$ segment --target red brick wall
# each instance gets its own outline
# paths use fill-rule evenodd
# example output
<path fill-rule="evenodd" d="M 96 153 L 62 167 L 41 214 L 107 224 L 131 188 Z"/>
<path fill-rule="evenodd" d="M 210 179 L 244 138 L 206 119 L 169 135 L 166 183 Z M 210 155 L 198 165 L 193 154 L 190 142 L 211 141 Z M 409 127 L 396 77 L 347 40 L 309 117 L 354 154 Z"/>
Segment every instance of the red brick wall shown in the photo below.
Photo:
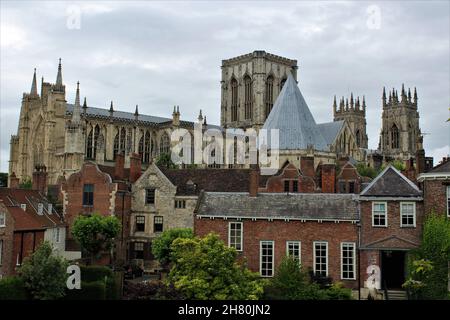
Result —
<path fill-rule="evenodd" d="M 423 219 L 423 202 L 416 202 L 416 228 L 406 228 L 400 227 L 400 201 L 387 201 L 387 227 L 372 227 L 372 201 L 361 201 L 361 246 L 363 247 L 378 240 L 382 240 L 391 236 L 395 236 L 418 244 L 420 243 Z M 403 241 L 394 239 L 384 243 L 378 243 L 377 246 L 384 247 L 391 247 L 408 249 L 414 247 L 414 246 Z"/>
<path fill-rule="evenodd" d="M 273 193 L 284 192 L 284 180 L 290 180 L 290 192 L 292 192 L 292 181 L 298 181 L 298 192 L 309 193 L 315 192 L 316 186 L 313 178 L 305 176 L 300 175 L 298 170 L 292 163 L 286 166 L 281 174 L 277 176 L 273 176 L 268 179 L 265 187 L 259 188 L 258 192 L 269 192 Z"/>
<path fill-rule="evenodd" d="M 435 212 L 441 214 L 447 214 L 447 196 L 446 191 L 447 185 L 450 185 L 450 180 L 426 180 L 423 182 L 424 200 L 424 210 L 425 214 L 430 214 L 428 213 Z"/>
<path fill-rule="evenodd" d="M 348 163 L 344 165 L 336 179 L 336 184 L 337 188 L 336 189 L 338 193 L 341 192 L 340 187 L 340 183 L 345 183 L 346 187 L 346 193 L 350 192 L 349 191 L 349 184 L 350 182 L 354 182 L 354 184 L 355 188 L 354 193 L 359 193 L 362 191 L 361 188 L 361 182 L 362 178 L 361 177 L 358 173 L 356 168 L 352 165 Z"/>
<path fill-rule="evenodd" d="M 275 220 L 271 222 L 260 220 L 255 221 L 247 220 L 243 220 L 243 254 L 247 260 L 249 268 L 255 272 L 259 272 L 260 256 L 260 240 L 270 240 L 275 242 L 275 265 L 277 266 L 286 254 L 286 241 L 301 241 L 301 258 L 302 264 L 306 269 L 313 268 L 313 241 L 328 241 L 328 261 L 329 275 L 336 281 L 341 281 L 340 258 L 340 250 L 341 242 L 354 242 L 357 246 L 357 228 L 354 224 L 342 222 L 338 224 L 327 222 L 320 223 L 316 222 L 308 222 L 292 221 L 288 222 Z M 203 236 L 211 232 L 217 233 L 228 246 L 228 225 L 231 220 L 215 219 L 213 220 L 204 218 L 194 220 L 194 230 L 196 235 Z M 348 287 L 357 287 L 357 280 L 353 281 L 343 281 Z"/>
<path fill-rule="evenodd" d="M 44 240 L 44 230 L 40 230 L 36 231 L 15 231 L 13 237 L 13 243 L 12 258 L 10 264 L 13 275 L 16 271 L 17 258 L 19 255 L 19 263 L 23 263 L 24 259 L 34 253 L 35 251 Z"/>
<path fill-rule="evenodd" d="M 0 239 L 2 242 L 2 262 L 0 266 L 0 274 L 3 276 L 11 275 L 13 271 L 11 268 L 13 257 L 13 234 L 14 226 L 15 222 L 12 216 L 9 212 L 6 207 L 3 206 L 3 202 L 0 200 L 0 212 L 4 212 L 6 219 L 5 223 L 5 227 L 0 227 Z"/>

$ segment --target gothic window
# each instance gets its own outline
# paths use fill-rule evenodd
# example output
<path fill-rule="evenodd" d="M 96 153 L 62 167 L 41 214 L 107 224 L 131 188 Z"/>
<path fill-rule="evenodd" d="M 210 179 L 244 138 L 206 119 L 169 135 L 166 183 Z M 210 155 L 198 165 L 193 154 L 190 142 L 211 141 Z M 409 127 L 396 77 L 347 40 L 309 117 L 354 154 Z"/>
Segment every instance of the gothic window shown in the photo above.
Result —
<path fill-rule="evenodd" d="M 100 129 L 98 125 L 96 125 L 94 131 L 94 142 L 93 140 L 92 145 L 93 152 L 92 152 L 94 160 L 96 157 L 97 153 L 98 141 L 100 133 Z"/>
<path fill-rule="evenodd" d="M 133 144 L 132 135 L 133 137 L 132 130 L 133 132 L 132 128 L 128 128 L 127 136 L 126 141 L 126 154 L 128 154 L 133 151 L 134 151 Z"/>
<path fill-rule="evenodd" d="M 116 156 L 119 152 L 119 133 L 117 133 L 114 139 L 113 152 L 114 158 L 114 160 Z"/>
<path fill-rule="evenodd" d="M 91 159 L 93 158 L 92 150 L 91 145 L 92 147 L 93 135 L 93 130 L 90 130 L 90 131 L 87 138 L 86 151 L 86 158 Z"/>
<path fill-rule="evenodd" d="M 151 154 L 151 140 L 149 131 L 148 130 L 145 134 L 144 152 L 143 157 L 143 161 L 144 163 L 148 163 L 150 162 Z"/>
<path fill-rule="evenodd" d="M 244 80 L 245 96 L 244 94 L 245 112 L 245 119 L 251 119 L 252 117 L 252 96 L 253 98 L 252 89 L 252 81 L 250 77 L 249 76 L 245 76 Z"/>
<path fill-rule="evenodd" d="M 142 162 L 144 162 L 144 152 L 143 148 L 144 142 L 144 135 L 142 135 L 139 141 L 138 148 L 138 152 L 141 157 Z M 141 129 L 141 133 L 143 132 Z"/>
<path fill-rule="evenodd" d="M 231 121 L 237 121 L 238 119 L 238 84 L 237 80 L 233 78 L 231 81 Z"/>
<path fill-rule="evenodd" d="M 415 148 L 414 149 L 415 137 L 414 139 L 415 135 L 414 132 L 411 126 L 412 125 L 409 125 L 409 129 L 408 131 L 409 139 L 408 137 L 409 143 L 409 148 L 410 152 L 413 152 Z"/>
<path fill-rule="evenodd" d="M 357 130 L 356 133 L 356 143 L 358 147 L 361 147 L 361 137 L 360 130 Z"/>
<path fill-rule="evenodd" d="M 126 136 L 126 132 L 125 128 L 121 128 L 120 133 L 119 151 L 121 153 L 125 151 Z"/>
<path fill-rule="evenodd" d="M 394 124 L 391 129 L 391 148 L 396 149 L 400 148 L 399 147 L 399 132 L 398 127 Z"/>
<path fill-rule="evenodd" d="M 265 96 L 266 104 L 265 115 L 266 119 L 269 115 L 272 109 L 273 105 L 273 80 L 274 80 L 272 76 L 269 76 L 266 81 Z"/>
<path fill-rule="evenodd" d="M 152 157 L 156 156 L 157 148 L 155 140 L 152 137 L 151 142 L 151 153 Z"/>
<path fill-rule="evenodd" d="M 280 83 L 280 93 L 287 79 L 285 78 L 283 78 Z"/>
<path fill-rule="evenodd" d="M 165 131 L 161 137 L 160 142 L 160 154 L 165 153 L 169 153 L 170 151 L 170 140 L 166 132 L 165 134 Z"/>

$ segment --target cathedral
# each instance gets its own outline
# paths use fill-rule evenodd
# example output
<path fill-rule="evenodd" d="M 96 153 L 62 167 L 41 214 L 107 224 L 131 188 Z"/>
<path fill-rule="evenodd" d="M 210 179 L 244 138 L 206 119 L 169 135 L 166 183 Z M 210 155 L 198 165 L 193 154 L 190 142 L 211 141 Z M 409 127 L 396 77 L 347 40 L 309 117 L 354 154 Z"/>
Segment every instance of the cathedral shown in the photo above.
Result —
<path fill-rule="evenodd" d="M 389 92 L 388 98 L 384 88 L 381 101 L 383 109 L 380 142 L 377 150 L 369 150 L 366 129 L 366 103 L 364 97 L 341 97 L 338 102 L 335 95 L 332 105 L 333 121 L 317 124 L 297 83 L 297 61 L 261 51 L 254 52 L 222 61 L 220 127 L 207 124 L 201 110 L 197 120 L 204 130 L 211 128 L 222 130 L 233 128 L 244 130 L 279 129 L 279 149 L 280 165 L 288 161 L 298 166 L 302 157 L 314 157 L 314 165 L 333 163 L 342 156 L 374 166 L 376 158 L 382 163 L 393 159 L 408 160 L 422 150 L 422 138 L 420 130 L 416 88 L 413 94 L 402 86 L 400 97 L 395 89 Z M 139 155 L 144 168 L 160 154 L 169 153 L 172 146 L 170 138 L 172 130 L 180 128 L 193 132 L 195 122 L 182 120 L 179 107 L 175 105 L 171 118 L 140 114 L 137 104 L 134 113 L 117 110 L 112 100 L 108 108 L 91 107 L 85 98 L 81 100 L 79 83 L 72 87 L 77 91 L 74 103 L 66 102 L 66 87 L 63 81 L 61 60 L 60 59 L 55 83 L 46 82 L 42 79 L 39 94 L 35 69 L 30 92 L 23 94 L 17 134 L 11 137 L 10 152 L 9 177 L 13 174 L 23 182 L 29 180 L 36 167 L 46 168 L 49 184 L 57 184 L 72 173 L 79 170 L 86 159 L 104 165 L 113 167 L 117 154 L 125 154 L 125 167 L 129 166 L 132 153 Z"/>

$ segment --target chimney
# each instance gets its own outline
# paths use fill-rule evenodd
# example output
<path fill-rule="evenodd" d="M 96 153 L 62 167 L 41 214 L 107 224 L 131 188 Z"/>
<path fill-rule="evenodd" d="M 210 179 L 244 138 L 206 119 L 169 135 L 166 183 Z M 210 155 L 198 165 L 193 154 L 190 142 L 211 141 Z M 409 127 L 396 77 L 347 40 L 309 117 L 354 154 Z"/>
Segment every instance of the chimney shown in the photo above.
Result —
<path fill-rule="evenodd" d="M 314 157 L 301 157 L 300 164 L 300 168 L 303 174 L 304 175 L 313 178 L 315 177 L 314 162 Z"/>
<path fill-rule="evenodd" d="M 9 188 L 11 188 L 15 189 L 19 188 L 19 178 L 16 177 L 15 172 L 13 172 L 10 177 L 10 183 Z"/>
<path fill-rule="evenodd" d="M 334 164 L 323 164 L 321 167 L 321 178 L 322 192 L 325 193 L 335 193 L 336 177 L 336 168 Z"/>
<path fill-rule="evenodd" d="M 256 197 L 258 193 L 259 181 L 259 174 L 260 176 L 259 168 L 256 166 L 252 166 L 251 169 L 249 179 L 249 196 L 252 197 Z"/>
<path fill-rule="evenodd" d="M 123 180 L 124 178 L 124 164 L 125 158 L 123 153 L 118 153 L 117 155 L 116 153 L 115 165 L 115 169 L 114 174 L 116 179 Z"/>
<path fill-rule="evenodd" d="M 37 190 L 43 194 L 47 194 L 47 175 L 46 168 L 43 164 L 42 166 L 38 165 L 36 165 L 34 173 L 33 171 L 32 182 L 32 188 L 33 190 Z"/>
<path fill-rule="evenodd" d="M 423 149 L 418 149 L 416 152 L 416 174 L 417 176 L 420 174 L 425 172 L 425 150 Z"/>
<path fill-rule="evenodd" d="M 130 175 L 129 180 L 132 184 L 133 183 L 140 177 L 141 173 L 141 159 L 139 155 L 135 153 L 132 153 L 130 156 Z"/>

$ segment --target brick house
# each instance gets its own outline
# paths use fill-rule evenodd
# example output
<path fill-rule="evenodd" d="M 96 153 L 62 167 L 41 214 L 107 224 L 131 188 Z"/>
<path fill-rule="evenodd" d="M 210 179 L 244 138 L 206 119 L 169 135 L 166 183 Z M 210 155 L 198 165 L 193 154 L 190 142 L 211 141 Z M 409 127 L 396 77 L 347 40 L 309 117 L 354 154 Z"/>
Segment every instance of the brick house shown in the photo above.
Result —
<path fill-rule="evenodd" d="M 127 244 L 129 233 L 129 222 L 131 207 L 131 184 L 135 182 L 141 173 L 141 159 L 136 155 L 130 156 L 130 168 L 124 168 L 124 158 L 123 154 L 117 154 L 116 159 L 115 166 L 98 165 L 94 162 L 89 161 L 85 162 L 80 170 L 70 175 L 66 180 L 61 182 L 61 196 L 63 203 L 63 210 L 67 223 L 67 250 L 72 251 L 72 259 L 76 259 L 81 258 L 81 252 L 79 246 L 72 237 L 71 230 L 75 218 L 80 215 L 89 215 L 95 213 L 106 216 L 111 215 L 117 216 L 120 219 L 122 228 L 118 237 L 115 243 L 114 258 L 108 254 L 104 254 L 100 260 L 95 262 L 99 264 L 108 264 L 113 262 L 124 263 L 127 259 Z"/>
<path fill-rule="evenodd" d="M 44 195 L 39 190 L 30 190 L 14 188 L 0 188 L 0 277 L 5 276 L 13 275 L 26 257 L 32 254 L 44 240 L 49 241 L 55 249 L 55 253 L 66 256 L 65 249 L 65 224 L 62 217 Z M 14 179 L 12 185 L 15 186 Z"/>
<path fill-rule="evenodd" d="M 406 268 L 406 257 L 409 250 L 417 248 L 420 244 L 424 212 L 422 191 L 412 182 L 390 164 L 361 192 L 360 197 L 361 242 L 360 246 L 361 252 L 361 281 L 367 285 L 366 281 L 373 281 L 378 289 L 382 288 L 391 289 L 400 289 L 405 280 Z M 367 275 L 375 269 L 375 277 Z"/>
<path fill-rule="evenodd" d="M 432 169 L 425 173 L 423 173 L 418 176 L 418 180 L 422 187 L 424 194 L 424 211 L 426 215 L 432 212 L 446 215 L 450 218 L 450 158 L 444 158 L 441 163 L 436 166 Z"/>

